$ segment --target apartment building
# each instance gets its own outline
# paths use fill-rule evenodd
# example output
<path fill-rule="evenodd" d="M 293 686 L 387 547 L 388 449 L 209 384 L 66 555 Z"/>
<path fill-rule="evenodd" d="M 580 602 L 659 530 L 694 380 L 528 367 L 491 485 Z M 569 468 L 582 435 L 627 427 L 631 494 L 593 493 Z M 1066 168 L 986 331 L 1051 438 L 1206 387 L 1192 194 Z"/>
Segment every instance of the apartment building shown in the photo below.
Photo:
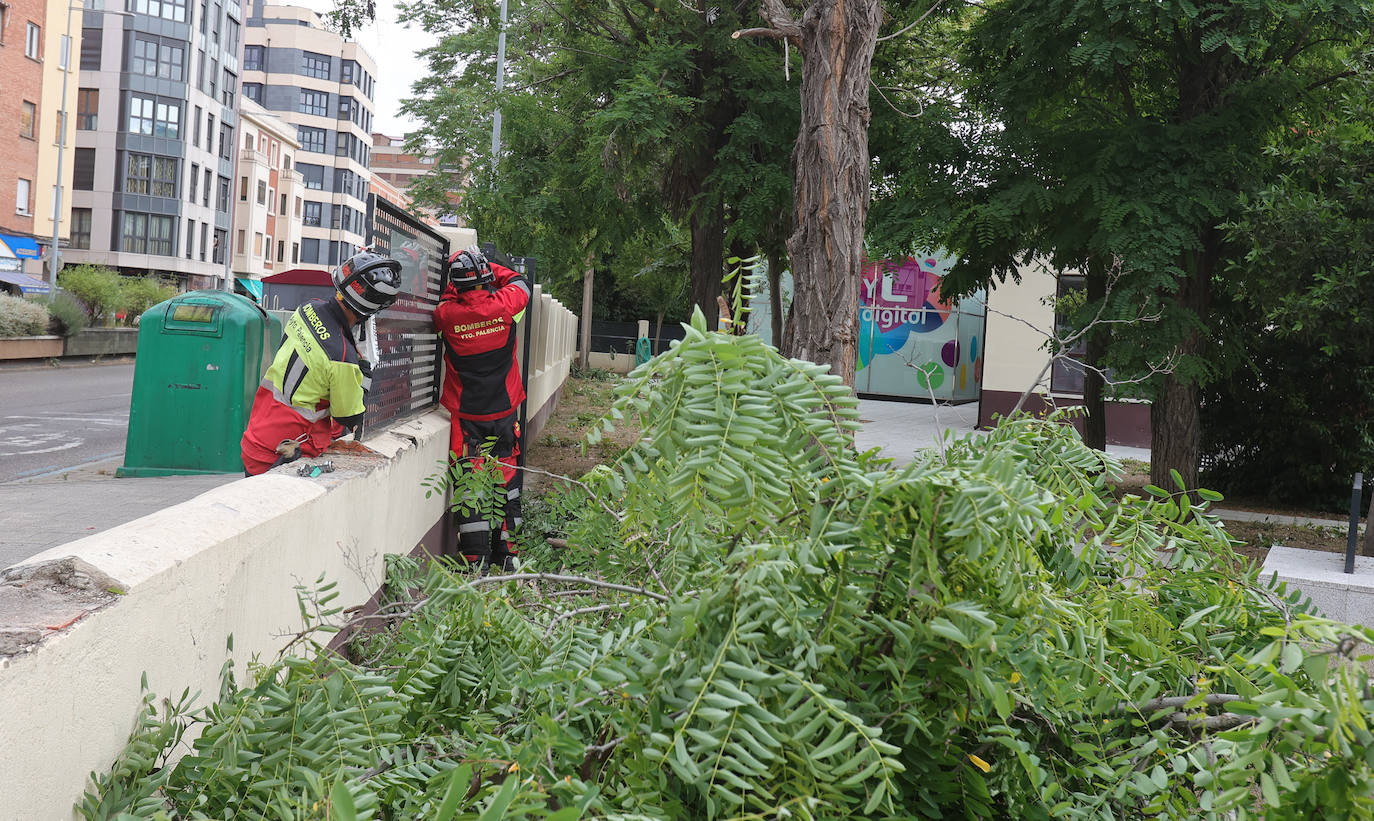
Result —
<path fill-rule="evenodd" d="M 397 203 L 431 225 L 457 226 L 458 222 L 454 214 L 461 199 L 457 192 L 449 192 L 449 200 L 452 207 L 443 213 L 436 213 L 433 208 L 414 209 L 408 189 L 417 179 L 428 174 L 434 167 L 433 156 L 414 154 L 406 151 L 404 145 L 405 140 L 379 133 L 372 133 L 372 167 L 374 187 L 380 180 L 389 183 L 400 192 L 402 201 Z"/>
<path fill-rule="evenodd" d="M 34 178 L 34 231 L 37 241 L 42 244 L 42 276 L 46 278 L 50 247 L 54 236 L 58 237 L 59 249 L 63 248 L 69 236 L 71 201 L 72 158 L 75 141 L 75 106 L 78 90 L 76 58 L 79 48 L 79 36 L 84 24 L 84 8 L 73 0 L 47 0 L 47 24 L 42 33 L 44 55 L 51 55 L 51 59 L 44 59 L 44 69 L 37 114 L 38 144 L 38 163 Z"/>
<path fill-rule="evenodd" d="M 251 0 L 244 57 L 243 95 L 295 126 L 297 139 L 296 166 L 304 182 L 300 258 L 294 267 L 331 270 L 365 243 L 367 198 L 370 188 L 371 130 L 376 64 L 363 47 L 323 28 L 320 16 L 310 9 Z"/>
<path fill-rule="evenodd" d="M 64 259 L 67 264 L 85 262 L 107 265 L 129 275 L 156 275 L 177 279 L 184 289 L 221 288 L 225 276 L 238 124 L 237 102 L 243 12 L 238 0 L 126 0 L 124 13 L 86 11 L 81 32 L 72 185 L 70 241 Z"/>
<path fill-rule="evenodd" d="M 0 272 L 36 274 L 39 270 L 39 251 L 35 236 L 35 213 L 38 205 L 37 190 L 42 181 L 38 175 L 40 146 L 40 123 L 45 62 L 56 65 L 57 61 L 47 59 L 54 54 L 45 37 L 48 9 L 47 0 L 0 0 L 0 120 L 10 132 L 0 144 L 7 147 L 0 155 Z"/>
<path fill-rule="evenodd" d="M 303 208 L 304 180 L 296 165 L 299 148 L 295 128 L 278 116 L 247 99 L 240 101 L 240 139 L 234 219 L 233 271 L 243 289 L 261 298 L 261 286 L 257 284 L 263 277 L 296 267 L 299 262 Z"/>

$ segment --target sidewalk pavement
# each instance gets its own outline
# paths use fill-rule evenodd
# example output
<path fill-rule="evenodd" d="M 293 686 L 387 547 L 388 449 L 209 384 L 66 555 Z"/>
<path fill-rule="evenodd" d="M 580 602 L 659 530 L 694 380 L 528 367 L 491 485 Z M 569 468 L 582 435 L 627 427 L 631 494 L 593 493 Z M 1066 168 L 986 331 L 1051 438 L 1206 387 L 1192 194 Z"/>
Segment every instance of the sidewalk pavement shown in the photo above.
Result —
<path fill-rule="evenodd" d="M 123 454 L 110 459 L 0 485 L 0 569 L 48 549 L 69 543 L 188 500 L 214 488 L 242 478 L 240 474 L 115 478 L 115 470 L 122 464 Z M 975 402 L 956 406 L 863 399 L 859 403 L 863 429 L 855 435 L 860 450 L 879 447 L 899 464 L 910 463 L 917 449 L 935 446 L 946 429 L 960 435 L 975 431 L 978 406 Z M 1148 461 L 1148 450 L 1111 446 L 1108 451 L 1120 457 Z"/>
<path fill-rule="evenodd" d="M 959 436 L 975 432 L 979 406 L 977 402 L 953 405 L 859 399 L 860 419 L 864 426 L 856 435 L 856 444 L 861 451 L 876 447 L 900 465 L 909 463 L 917 450 L 935 446 L 947 430 Z M 1109 445 L 1106 451 L 1113 456 L 1148 462 L 1150 458 L 1149 449 Z"/>
<path fill-rule="evenodd" d="M 191 499 L 215 487 L 243 478 L 241 473 L 137 478 L 116 478 L 114 473 L 123 462 L 123 454 L 116 457 L 39 476 L 0 484 L 0 570 L 41 552 L 83 538 Z"/>

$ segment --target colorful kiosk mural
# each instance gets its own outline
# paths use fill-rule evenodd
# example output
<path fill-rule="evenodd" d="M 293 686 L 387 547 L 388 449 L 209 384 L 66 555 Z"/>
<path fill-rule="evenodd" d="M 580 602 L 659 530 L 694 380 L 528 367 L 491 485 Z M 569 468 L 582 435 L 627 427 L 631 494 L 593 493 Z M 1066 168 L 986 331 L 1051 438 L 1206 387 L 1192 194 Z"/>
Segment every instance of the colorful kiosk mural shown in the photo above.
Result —
<path fill-rule="evenodd" d="M 903 260 L 883 260 L 866 263 L 861 274 L 858 360 L 855 381 L 856 392 L 865 396 L 957 403 L 978 401 L 982 382 L 986 294 L 982 291 L 953 305 L 939 298 L 939 285 L 955 260 L 944 256 L 921 255 Z"/>

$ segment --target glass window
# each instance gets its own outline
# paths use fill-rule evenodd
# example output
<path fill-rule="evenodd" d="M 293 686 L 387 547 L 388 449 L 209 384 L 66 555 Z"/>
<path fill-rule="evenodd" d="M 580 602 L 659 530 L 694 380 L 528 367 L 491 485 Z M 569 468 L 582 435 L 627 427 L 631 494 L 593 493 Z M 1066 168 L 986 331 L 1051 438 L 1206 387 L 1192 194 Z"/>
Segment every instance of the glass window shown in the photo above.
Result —
<path fill-rule="evenodd" d="M 207 246 L 207 237 L 208 223 L 201 223 L 200 228 L 200 234 L 199 243 L 200 247 L 199 254 L 199 258 L 202 262 L 206 260 Z"/>
<path fill-rule="evenodd" d="M 82 32 L 80 52 L 80 70 L 101 70 L 101 62 L 103 42 L 103 29 L 97 28 L 84 28 Z"/>
<path fill-rule="evenodd" d="M 174 139 L 179 139 L 180 104 L 158 101 L 156 108 L 156 117 L 154 125 L 154 135 Z"/>
<path fill-rule="evenodd" d="M 226 68 L 223 71 L 221 90 L 221 101 L 225 106 L 234 107 L 234 98 L 237 88 L 237 76 Z"/>
<path fill-rule="evenodd" d="M 158 77 L 180 82 L 184 79 L 184 49 L 175 45 L 161 44 L 159 48 L 158 65 Z"/>
<path fill-rule="evenodd" d="M 301 73 L 308 77 L 330 80 L 331 59 L 329 56 L 308 52 L 302 52 L 302 69 Z"/>
<path fill-rule="evenodd" d="M 300 258 L 300 242 L 292 242 L 292 264 L 299 264 Z"/>
<path fill-rule="evenodd" d="M 126 212 L 123 216 L 120 247 L 122 251 L 137 253 L 147 253 L 147 235 L 148 227 L 146 214 L 130 213 Z"/>
<path fill-rule="evenodd" d="M 76 126 L 78 130 L 97 130 L 98 119 L 99 89 L 82 88 L 78 90 L 77 111 L 77 119 Z"/>
<path fill-rule="evenodd" d="M 323 190 L 324 170 L 323 166 L 302 163 L 298 163 L 297 168 L 301 173 L 304 179 L 305 184 L 308 189 Z"/>
<path fill-rule="evenodd" d="M 277 244 L 276 262 L 284 262 L 285 258 L 285 242 L 278 239 Z"/>
<path fill-rule="evenodd" d="M 328 94 L 323 92 L 300 89 L 299 112 L 321 116 L 327 116 L 328 100 Z"/>
<path fill-rule="evenodd" d="M 174 217 L 166 216 L 150 215 L 148 219 L 149 238 L 148 243 L 148 253 L 166 256 L 175 256 L 174 229 Z"/>
<path fill-rule="evenodd" d="M 200 171 L 199 165 L 193 163 L 190 168 L 188 179 L 189 186 L 188 201 L 192 203 L 196 202 L 197 198 L 197 193 L 199 185 Z"/>
<path fill-rule="evenodd" d="M 247 176 L 242 176 L 240 179 L 240 183 L 239 200 L 246 203 L 248 194 L 247 195 L 249 181 Z"/>
<path fill-rule="evenodd" d="M 17 181 L 16 196 L 16 214 L 27 216 L 30 215 L 30 197 L 31 181 L 20 177 Z"/>
<path fill-rule="evenodd" d="M 126 0 L 126 10 L 153 17 L 157 17 L 178 22 L 187 22 L 186 0 Z"/>
<path fill-rule="evenodd" d="M 72 208 L 71 216 L 70 244 L 72 248 L 83 249 L 90 249 L 92 218 L 92 210 L 87 208 Z"/>
<path fill-rule="evenodd" d="M 1072 348 L 1065 352 L 1065 356 L 1054 361 L 1051 372 L 1051 389 L 1052 393 L 1082 394 L 1084 390 L 1085 374 L 1082 362 L 1086 354 L 1086 340 L 1080 340 Z M 1057 297 L 1061 299 L 1084 288 L 1084 277 L 1075 275 L 1060 275 L 1057 284 Z M 1056 315 L 1057 332 L 1064 333 L 1068 331 L 1066 316 Z"/>
<path fill-rule="evenodd" d="M 251 100 L 260 105 L 263 105 L 263 85 L 259 83 L 243 83 L 242 88 L 243 96 Z"/>
<path fill-rule="evenodd" d="M 229 208 L 230 188 L 230 181 L 228 177 L 218 176 L 219 192 L 217 203 L 217 210 L 223 212 L 227 212 Z"/>
<path fill-rule="evenodd" d="M 131 153 L 127 155 L 124 192 L 135 194 L 148 194 L 149 190 L 152 167 L 152 159 L 150 155 Z"/>
<path fill-rule="evenodd" d="M 213 262 L 219 264 L 224 263 L 224 250 L 227 244 L 227 229 L 215 229 L 214 242 Z"/>
<path fill-rule="evenodd" d="M 265 205 L 267 201 L 267 183 L 263 180 L 258 180 L 257 185 L 256 199 L 258 205 Z"/>
<path fill-rule="evenodd" d="M 202 194 L 202 206 L 210 206 L 210 200 L 212 193 L 212 185 L 213 173 L 210 168 L 204 168 L 204 184 Z"/>
<path fill-rule="evenodd" d="M 129 56 L 129 64 L 128 69 L 131 73 L 148 76 L 156 76 L 157 70 L 157 43 L 150 40 L 135 38 Z"/>
<path fill-rule="evenodd" d="M 187 219 L 186 223 L 185 240 L 185 255 L 186 259 L 193 259 L 194 253 L 195 221 L 191 219 Z"/>
<path fill-rule="evenodd" d="M 219 150 L 219 154 L 221 158 L 228 159 L 232 159 L 232 147 L 234 142 L 233 133 L 233 129 L 230 125 L 222 124 L 221 128 Z"/>
<path fill-rule="evenodd" d="M 306 226 L 319 227 L 321 224 L 321 219 L 322 203 L 312 201 L 304 203 L 304 210 L 302 220 L 302 224 Z"/>
<path fill-rule="evenodd" d="M 240 25 L 238 21 L 226 16 L 225 43 L 224 47 L 226 51 L 232 54 L 237 52 L 239 40 Z"/>
<path fill-rule="evenodd" d="M 357 67 L 357 62 L 350 60 L 344 60 L 341 64 L 341 83 L 353 83 Z"/>
<path fill-rule="evenodd" d="M 264 70 L 264 46 L 260 45 L 247 45 L 244 49 L 244 59 L 243 68 L 245 71 L 256 70 Z"/>
<path fill-rule="evenodd" d="M 76 148 L 74 153 L 73 176 L 72 186 L 76 190 L 93 190 L 95 163 L 95 148 Z"/>
<path fill-rule="evenodd" d="M 317 128 L 305 126 L 298 126 L 298 140 L 301 144 L 301 150 L 322 153 L 326 152 L 326 130 L 322 128 Z"/>
<path fill-rule="evenodd" d="M 22 101 L 21 106 L 19 128 L 20 136 L 31 139 L 35 139 L 36 104 L 29 101 Z"/>
<path fill-rule="evenodd" d="M 312 238 L 302 238 L 301 245 L 300 262 L 306 264 L 320 264 L 320 240 Z"/>
<path fill-rule="evenodd" d="M 153 157 L 151 193 L 153 196 L 175 197 L 179 169 L 177 159 L 168 157 Z"/>
<path fill-rule="evenodd" d="M 25 53 L 27 57 L 37 60 L 41 55 L 41 27 L 33 22 L 28 22 L 27 27 Z"/>
<path fill-rule="evenodd" d="M 154 127 L 155 103 L 154 99 L 134 94 L 130 98 L 128 108 L 128 124 L 127 131 L 132 134 L 152 135 Z"/>

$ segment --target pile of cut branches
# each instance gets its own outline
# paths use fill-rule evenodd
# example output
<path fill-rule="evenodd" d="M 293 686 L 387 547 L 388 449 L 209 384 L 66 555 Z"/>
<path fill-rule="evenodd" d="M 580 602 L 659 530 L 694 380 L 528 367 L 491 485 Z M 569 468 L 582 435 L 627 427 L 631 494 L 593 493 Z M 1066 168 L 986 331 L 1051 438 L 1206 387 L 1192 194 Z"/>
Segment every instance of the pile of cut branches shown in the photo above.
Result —
<path fill-rule="evenodd" d="M 949 440 L 900 470 L 851 446 L 857 408 L 845 386 L 816 365 L 784 359 L 757 339 L 709 333 L 699 314 L 681 342 L 625 379 L 604 428 L 634 414 L 645 432 L 634 448 L 570 486 L 562 498 L 567 548 L 529 551 L 521 574 L 481 577 L 393 560 L 389 601 L 349 660 L 320 648 L 254 671 L 252 686 L 236 686 L 231 675 L 214 705 L 156 707 L 153 697 L 126 754 L 96 782 L 80 809 L 87 818 L 673 819 L 692 818 L 872 818 L 1371 817 L 1373 747 L 1366 676 L 1348 656 L 1374 633 L 1314 616 L 1292 595 L 1262 583 L 1234 557 L 1225 530 L 1180 488 L 1115 498 L 1110 484 L 1120 465 L 1053 420 L 1016 419 L 981 439 Z M 168 758 L 190 722 L 205 725 L 190 753 L 171 765 Z"/>

